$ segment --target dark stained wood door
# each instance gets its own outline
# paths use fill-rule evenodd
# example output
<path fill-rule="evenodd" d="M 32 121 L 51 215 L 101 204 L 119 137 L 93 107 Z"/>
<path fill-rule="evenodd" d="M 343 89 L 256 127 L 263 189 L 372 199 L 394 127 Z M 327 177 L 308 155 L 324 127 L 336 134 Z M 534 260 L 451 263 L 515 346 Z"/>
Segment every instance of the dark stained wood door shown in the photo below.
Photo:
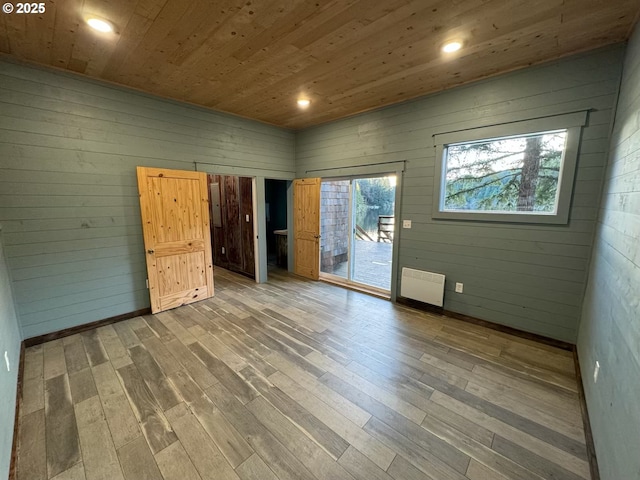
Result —
<path fill-rule="evenodd" d="M 242 237 L 240 218 L 240 206 L 239 177 L 235 176 L 223 176 L 223 183 L 224 187 L 223 194 L 224 199 L 223 222 L 228 268 L 234 271 L 243 271 L 243 263 L 242 258 L 243 254 Z"/>
<path fill-rule="evenodd" d="M 253 209 L 253 179 L 248 177 L 240 177 L 239 181 L 240 193 L 240 218 L 242 246 L 242 271 L 250 275 L 255 275 L 255 243 Z"/>
<path fill-rule="evenodd" d="M 255 240 L 253 209 L 253 180 L 249 177 L 243 177 L 219 175 L 209 175 L 209 190 L 212 196 L 211 203 L 211 217 L 217 221 L 212 222 L 213 261 L 215 265 L 253 277 L 255 276 Z"/>

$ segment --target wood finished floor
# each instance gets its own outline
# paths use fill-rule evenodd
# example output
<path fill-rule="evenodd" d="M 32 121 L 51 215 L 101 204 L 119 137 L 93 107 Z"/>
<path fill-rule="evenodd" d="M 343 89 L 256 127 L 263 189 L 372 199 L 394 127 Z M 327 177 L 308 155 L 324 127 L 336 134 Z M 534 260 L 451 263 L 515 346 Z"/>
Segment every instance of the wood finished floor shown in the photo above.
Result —
<path fill-rule="evenodd" d="M 215 279 L 216 297 L 157 315 L 140 317 L 27 349 L 19 436 L 18 479 L 237 480 L 421 480 L 590 479 L 572 357 L 570 353 L 474 325 L 396 305 L 380 299 L 322 283 L 305 281 L 273 273 L 268 284 L 259 284 L 217 268 Z"/>

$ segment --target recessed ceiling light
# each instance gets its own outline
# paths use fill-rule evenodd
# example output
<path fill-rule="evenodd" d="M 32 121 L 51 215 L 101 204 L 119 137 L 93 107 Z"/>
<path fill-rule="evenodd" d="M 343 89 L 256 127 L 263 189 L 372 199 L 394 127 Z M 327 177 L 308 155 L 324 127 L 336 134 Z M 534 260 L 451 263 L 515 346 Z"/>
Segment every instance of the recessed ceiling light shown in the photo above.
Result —
<path fill-rule="evenodd" d="M 104 20 L 96 18 L 90 18 L 86 21 L 92 28 L 101 32 L 107 33 L 113 31 L 113 26 L 108 22 Z"/>
<path fill-rule="evenodd" d="M 309 107 L 310 103 L 310 100 L 306 99 L 299 99 L 298 98 L 297 103 L 300 108 L 305 108 Z"/>
<path fill-rule="evenodd" d="M 457 51 L 461 49 L 462 47 L 462 42 L 458 41 L 447 42 L 442 48 L 442 51 L 446 53 L 452 53 Z"/>

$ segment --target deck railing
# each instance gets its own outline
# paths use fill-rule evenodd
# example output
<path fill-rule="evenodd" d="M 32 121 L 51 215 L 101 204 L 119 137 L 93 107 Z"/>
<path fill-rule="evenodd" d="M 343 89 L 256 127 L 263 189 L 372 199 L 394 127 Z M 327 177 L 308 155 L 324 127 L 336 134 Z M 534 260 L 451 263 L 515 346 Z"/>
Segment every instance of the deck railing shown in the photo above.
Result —
<path fill-rule="evenodd" d="M 377 240 L 373 238 L 366 230 L 356 223 L 355 232 L 356 239 L 374 242 L 374 241 L 386 243 L 393 243 L 394 226 L 395 224 L 394 216 L 389 215 L 378 216 L 377 229 Z"/>
<path fill-rule="evenodd" d="M 357 239 L 368 241 L 374 241 L 374 239 L 368 234 L 366 230 L 365 230 L 360 226 L 356 224 L 356 229 L 355 233 Z"/>
<path fill-rule="evenodd" d="M 378 217 L 378 237 L 377 242 L 393 243 L 393 239 L 395 220 L 393 215 L 382 215 Z"/>

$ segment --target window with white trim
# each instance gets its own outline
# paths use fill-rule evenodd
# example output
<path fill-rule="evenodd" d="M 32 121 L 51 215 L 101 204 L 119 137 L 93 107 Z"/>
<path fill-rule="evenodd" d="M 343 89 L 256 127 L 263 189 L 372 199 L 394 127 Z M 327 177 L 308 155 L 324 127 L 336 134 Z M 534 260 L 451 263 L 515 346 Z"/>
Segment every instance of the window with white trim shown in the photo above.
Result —
<path fill-rule="evenodd" d="M 586 123 L 586 111 L 575 114 L 563 115 L 436 135 L 436 182 L 433 217 L 450 219 L 542 223 L 567 223 L 581 128 Z"/>

